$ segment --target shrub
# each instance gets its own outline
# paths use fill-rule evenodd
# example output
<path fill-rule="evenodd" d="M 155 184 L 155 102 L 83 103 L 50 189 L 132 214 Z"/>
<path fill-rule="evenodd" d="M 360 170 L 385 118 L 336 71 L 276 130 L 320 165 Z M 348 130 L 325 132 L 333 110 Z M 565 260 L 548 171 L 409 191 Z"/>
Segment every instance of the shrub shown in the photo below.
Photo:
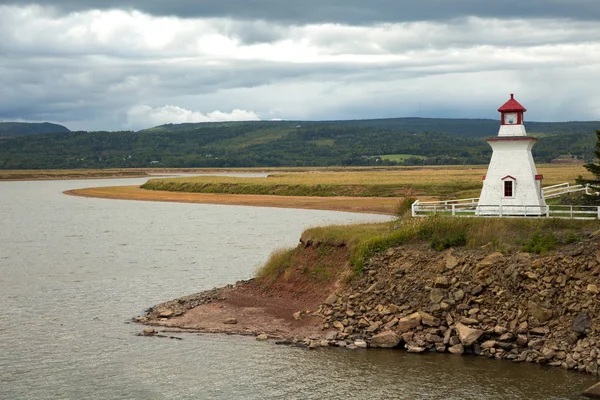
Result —
<path fill-rule="evenodd" d="M 557 244 L 557 239 L 555 235 L 551 232 L 544 235 L 541 234 L 541 231 L 536 231 L 523 243 L 522 250 L 526 252 L 539 254 L 543 254 L 555 248 Z"/>

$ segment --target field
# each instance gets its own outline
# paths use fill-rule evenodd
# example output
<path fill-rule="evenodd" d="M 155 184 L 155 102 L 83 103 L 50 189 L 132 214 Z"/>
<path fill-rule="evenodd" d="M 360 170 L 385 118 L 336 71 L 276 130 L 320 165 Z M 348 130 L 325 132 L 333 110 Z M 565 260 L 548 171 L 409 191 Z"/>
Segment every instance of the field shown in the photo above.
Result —
<path fill-rule="evenodd" d="M 265 178 L 237 178 L 221 176 L 211 176 L 153 179 L 141 187 L 145 189 L 178 192 L 265 195 L 334 197 L 341 196 L 364 197 L 412 197 L 459 198 L 478 197 L 482 183 L 482 176 L 486 174 L 487 166 L 453 166 L 448 167 L 424 167 L 414 168 L 408 167 L 384 169 L 366 169 L 347 171 L 316 170 L 310 171 L 282 173 L 274 173 Z M 544 175 L 543 186 L 567 182 L 573 183 L 578 176 L 592 177 L 582 165 L 560 165 L 546 164 L 538 166 L 538 172 Z"/>
<path fill-rule="evenodd" d="M 401 162 L 407 159 L 412 158 L 423 159 L 427 158 L 425 156 L 409 154 L 389 154 L 385 155 L 381 155 L 379 156 L 381 159 L 399 162 Z"/>

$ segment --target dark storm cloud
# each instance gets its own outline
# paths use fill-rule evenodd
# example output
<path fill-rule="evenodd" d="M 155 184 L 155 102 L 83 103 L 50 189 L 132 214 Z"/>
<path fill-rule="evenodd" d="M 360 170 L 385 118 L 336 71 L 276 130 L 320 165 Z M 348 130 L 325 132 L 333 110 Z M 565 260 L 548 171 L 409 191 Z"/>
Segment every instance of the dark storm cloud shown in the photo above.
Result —
<path fill-rule="evenodd" d="M 484 0 L 374 0 L 370 1 L 358 0 L 313 0 L 293 1 L 271 0 L 203 0 L 199 1 L 177 0 L 46 0 L 29 1 L 0 0 L 0 4 L 23 6 L 27 4 L 36 4 L 54 7 L 61 12 L 82 11 L 92 9 L 114 9 L 137 10 L 156 15 L 166 16 L 171 15 L 185 18 L 194 17 L 221 17 L 246 20 L 268 20 L 296 24 L 332 22 L 355 24 L 370 24 L 380 22 L 424 21 L 429 20 L 445 20 L 469 16 L 501 18 L 566 18 L 580 20 L 600 20 L 600 0 L 506 0 L 502 1 Z"/>

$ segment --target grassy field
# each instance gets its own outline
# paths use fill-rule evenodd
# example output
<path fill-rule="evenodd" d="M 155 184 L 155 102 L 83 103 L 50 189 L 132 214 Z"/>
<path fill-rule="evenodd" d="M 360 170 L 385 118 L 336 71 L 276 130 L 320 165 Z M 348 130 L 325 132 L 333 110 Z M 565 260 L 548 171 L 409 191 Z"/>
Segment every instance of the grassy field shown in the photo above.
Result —
<path fill-rule="evenodd" d="M 162 179 L 153 179 L 141 187 L 151 190 L 182 192 L 295 196 L 320 196 L 325 197 L 342 196 L 365 197 L 397 197 L 418 196 L 444 198 L 465 198 L 478 196 L 482 185 L 482 177 L 487 171 L 487 166 L 447 166 L 445 167 L 409 167 L 386 169 L 367 169 L 334 171 L 328 170 L 281 173 L 274 173 L 265 178 L 239 178 L 215 176 L 190 177 Z M 538 172 L 544 175 L 544 186 L 566 182 L 573 183 L 578 176 L 591 177 L 588 171 L 580 165 L 558 165 L 549 164 L 538 166 Z"/>
<path fill-rule="evenodd" d="M 412 158 L 423 159 L 427 157 L 423 156 L 410 154 L 388 154 L 386 155 L 381 155 L 379 156 L 381 159 L 393 161 L 402 162 L 408 158 Z"/>

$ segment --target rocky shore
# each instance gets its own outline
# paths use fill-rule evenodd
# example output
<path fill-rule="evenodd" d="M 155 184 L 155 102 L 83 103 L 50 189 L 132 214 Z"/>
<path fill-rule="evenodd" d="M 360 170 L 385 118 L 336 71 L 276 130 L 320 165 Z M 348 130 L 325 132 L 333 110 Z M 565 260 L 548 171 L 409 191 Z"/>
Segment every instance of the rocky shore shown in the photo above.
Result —
<path fill-rule="evenodd" d="M 295 344 L 313 348 L 336 346 L 350 349 L 371 347 L 400 348 L 414 353 L 431 352 L 473 355 L 515 362 L 538 363 L 598 375 L 600 362 L 600 244 L 600 230 L 542 256 L 526 253 L 503 254 L 485 249 L 457 248 L 439 252 L 433 250 L 425 243 L 393 248 L 371 259 L 360 275 L 346 284 L 338 283 L 321 292 L 321 298 L 295 293 L 266 293 L 261 283 L 253 280 L 158 305 L 136 320 L 145 324 L 192 329 L 202 332 L 220 332 L 254 334 L 261 339 L 279 338 L 281 343 Z M 327 243 L 307 243 L 298 251 L 314 251 Z M 248 311 L 263 310 L 254 316 Z M 245 307 L 247 312 L 234 317 Z M 269 301 L 274 305 L 267 310 Z M 255 316 L 258 322 L 252 325 Z"/>

